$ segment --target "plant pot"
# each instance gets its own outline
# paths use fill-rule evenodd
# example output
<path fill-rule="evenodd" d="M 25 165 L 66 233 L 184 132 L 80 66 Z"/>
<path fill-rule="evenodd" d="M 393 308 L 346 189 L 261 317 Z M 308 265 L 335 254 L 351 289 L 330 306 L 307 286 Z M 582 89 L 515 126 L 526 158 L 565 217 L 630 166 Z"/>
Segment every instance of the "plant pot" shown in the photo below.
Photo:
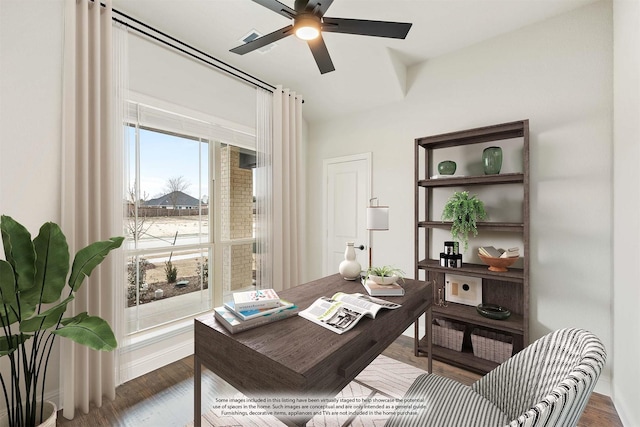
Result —
<path fill-rule="evenodd" d="M 43 413 L 44 421 L 39 419 L 39 408 L 40 406 L 38 402 L 38 407 L 35 426 L 40 427 L 55 427 L 57 422 L 57 408 L 54 403 L 49 401 L 45 401 L 44 405 L 44 409 Z M 0 427 L 9 427 L 9 423 L 7 414 L 4 414 L 0 420 Z"/>
<path fill-rule="evenodd" d="M 369 275 L 369 279 L 375 282 L 376 284 L 386 286 L 393 284 L 398 280 L 399 276 L 395 275 L 389 276 L 381 276 Z"/>

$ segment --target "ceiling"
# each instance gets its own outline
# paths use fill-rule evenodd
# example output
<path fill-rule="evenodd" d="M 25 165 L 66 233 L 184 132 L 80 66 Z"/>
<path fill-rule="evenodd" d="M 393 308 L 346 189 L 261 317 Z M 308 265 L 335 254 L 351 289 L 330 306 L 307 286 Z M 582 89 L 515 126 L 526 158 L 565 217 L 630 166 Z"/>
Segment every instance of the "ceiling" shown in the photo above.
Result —
<path fill-rule="evenodd" d="M 406 70 L 411 66 L 584 5 L 594 0 L 335 0 L 325 15 L 333 17 L 393 21 L 414 23 L 405 40 L 332 33 L 322 33 L 336 70 L 321 76 L 307 44 L 293 36 L 285 37 L 265 53 L 255 51 L 241 56 L 228 51 L 241 44 L 240 40 L 253 30 L 265 35 L 291 23 L 288 19 L 250 0 L 113 0 L 113 7 L 250 74 L 273 85 L 280 84 L 304 96 L 304 116 L 311 124 L 401 100 L 405 95 Z M 279 0 L 293 9 L 294 0 Z"/>

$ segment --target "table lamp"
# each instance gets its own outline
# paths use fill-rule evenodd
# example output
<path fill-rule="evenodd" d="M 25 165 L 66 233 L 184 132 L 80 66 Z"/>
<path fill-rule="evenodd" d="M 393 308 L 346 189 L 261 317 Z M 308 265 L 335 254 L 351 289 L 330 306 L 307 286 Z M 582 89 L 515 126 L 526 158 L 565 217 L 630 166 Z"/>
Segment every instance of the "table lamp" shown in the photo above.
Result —
<path fill-rule="evenodd" d="M 379 206 L 377 197 L 369 199 L 369 205 L 367 208 L 367 230 L 369 230 L 369 268 L 372 268 L 372 238 L 371 231 L 389 230 L 389 206 Z M 375 206 L 373 203 L 375 200 Z"/>

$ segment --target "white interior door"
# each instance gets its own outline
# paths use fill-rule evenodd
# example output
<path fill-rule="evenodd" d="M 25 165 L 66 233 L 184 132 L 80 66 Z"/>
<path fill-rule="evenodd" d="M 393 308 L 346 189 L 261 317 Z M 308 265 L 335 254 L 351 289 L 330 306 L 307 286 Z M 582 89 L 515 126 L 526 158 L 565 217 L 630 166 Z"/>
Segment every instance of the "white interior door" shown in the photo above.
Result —
<path fill-rule="evenodd" d="M 344 259 L 344 255 L 347 242 L 354 242 L 355 247 L 362 245 L 366 248 L 362 250 L 356 249 L 356 256 L 363 269 L 368 268 L 368 261 L 367 252 L 369 243 L 366 227 L 366 208 L 369 202 L 371 175 L 371 152 L 350 156 L 324 160 L 324 183 L 325 187 L 324 196 L 324 221 L 327 238 L 324 243 L 323 252 L 323 272 L 325 276 L 337 273 L 340 262 Z"/>

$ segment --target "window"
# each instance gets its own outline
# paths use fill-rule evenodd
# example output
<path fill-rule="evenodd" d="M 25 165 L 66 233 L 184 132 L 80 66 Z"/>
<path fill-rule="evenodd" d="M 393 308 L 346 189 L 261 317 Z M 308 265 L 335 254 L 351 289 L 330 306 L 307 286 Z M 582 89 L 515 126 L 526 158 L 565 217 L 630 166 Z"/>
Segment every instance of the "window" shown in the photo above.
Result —
<path fill-rule="evenodd" d="M 208 311 L 230 297 L 231 292 L 255 287 L 255 219 L 254 186 L 255 151 L 250 146 L 253 138 L 202 122 L 137 104 L 129 107 L 125 143 L 126 148 L 124 229 L 127 237 L 125 248 L 127 274 L 125 316 L 127 333 L 134 333 Z"/>
<path fill-rule="evenodd" d="M 129 126 L 127 130 L 127 148 L 128 158 L 127 195 L 125 216 L 127 269 L 126 312 L 127 332 L 135 332 L 211 309 L 212 300 L 209 288 L 209 271 L 212 258 L 213 242 L 210 231 L 209 182 L 209 169 L 211 150 L 209 142 L 183 135 L 169 134 L 158 130 Z"/>

